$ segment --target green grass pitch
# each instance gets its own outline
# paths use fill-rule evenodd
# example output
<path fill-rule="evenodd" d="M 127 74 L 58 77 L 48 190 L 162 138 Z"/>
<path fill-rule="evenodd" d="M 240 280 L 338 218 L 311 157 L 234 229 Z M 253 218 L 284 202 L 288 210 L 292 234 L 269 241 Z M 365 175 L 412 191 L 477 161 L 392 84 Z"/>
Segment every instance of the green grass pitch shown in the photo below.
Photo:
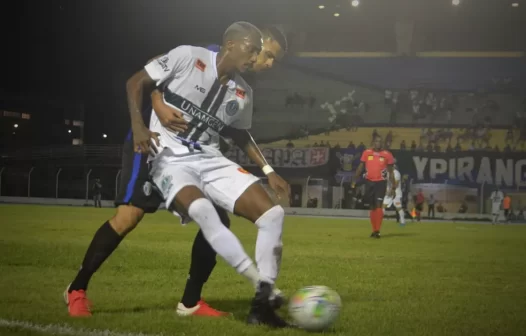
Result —
<path fill-rule="evenodd" d="M 526 226 L 488 225 L 449 223 L 410 223 L 402 229 L 391 220 L 384 222 L 381 240 L 369 239 L 370 227 L 367 221 L 361 220 L 287 217 L 283 236 L 284 248 L 282 268 L 278 286 L 288 295 L 306 285 L 328 285 L 342 296 L 343 306 L 339 320 L 328 333 L 332 335 L 526 335 Z M 176 316 L 174 307 L 180 298 L 187 274 L 191 245 L 197 229 L 195 224 L 184 227 L 166 211 L 147 216 L 137 229 L 128 236 L 92 280 L 88 294 L 94 305 L 92 319 L 69 319 L 61 294 L 74 276 L 89 242 L 96 229 L 113 214 L 114 209 L 0 205 L 0 335 L 56 335 L 58 326 L 62 326 L 61 334 L 104 335 L 101 331 L 108 330 L 118 335 L 242 335 L 262 335 L 269 332 L 267 328 L 245 326 L 244 321 L 253 291 L 250 284 L 221 260 L 204 290 L 204 298 L 216 308 L 232 312 L 234 316 L 226 319 L 184 318 Z M 234 216 L 232 229 L 252 255 L 257 231 L 252 224 Z M 275 335 L 306 335 L 300 330 L 271 331 Z"/>

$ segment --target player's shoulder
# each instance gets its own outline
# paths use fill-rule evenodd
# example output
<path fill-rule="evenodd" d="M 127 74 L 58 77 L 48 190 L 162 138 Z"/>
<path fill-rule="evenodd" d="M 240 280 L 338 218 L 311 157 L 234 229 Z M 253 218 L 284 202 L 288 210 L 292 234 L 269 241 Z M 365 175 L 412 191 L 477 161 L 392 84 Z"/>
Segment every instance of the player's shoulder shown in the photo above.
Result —
<path fill-rule="evenodd" d="M 237 92 L 236 93 L 238 96 L 242 96 L 242 98 L 245 98 L 246 96 L 251 97 L 253 96 L 253 91 L 251 87 L 245 79 L 238 73 L 234 76 L 234 80 Z"/>
<path fill-rule="evenodd" d="M 389 150 L 383 149 L 381 153 L 384 155 L 392 156 L 392 154 Z"/>

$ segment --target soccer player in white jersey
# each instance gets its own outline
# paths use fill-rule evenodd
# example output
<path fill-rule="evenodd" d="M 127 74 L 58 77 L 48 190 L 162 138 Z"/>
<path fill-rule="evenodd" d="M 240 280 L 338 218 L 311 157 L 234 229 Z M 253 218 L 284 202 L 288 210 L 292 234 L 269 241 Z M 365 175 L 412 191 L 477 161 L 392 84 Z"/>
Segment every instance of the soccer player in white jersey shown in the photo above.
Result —
<path fill-rule="evenodd" d="M 504 195 L 502 191 L 501 192 L 498 186 L 495 190 L 491 193 L 490 198 L 492 205 L 492 223 L 493 225 L 498 223 L 498 220 L 500 216 L 501 208 L 504 197 Z"/>
<path fill-rule="evenodd" d="M 392 205 L 395 207 L 400 219 L 400 226 L 405 226 L 405 215 L 404 210 L 402 206 L 402 198 L 401 179 L 401 175 L 396 166 L 395 165 L 394 174 L 395 185 L 393 186 L 390 180 L 388 179 L 386 196 L 384 197 L 383 204 L 384 211 Z M 394 197 L 392 192 L 393 188 L 395 190 Z"/>
<path fill-rule="evenodd" d="M 130 113 L 132 121 L 132 128 L 123 146 L 123 158 L 121 179 L 118 195 L 115 202 L 117 209 L 116 214 L 99 228 L 92 240 L 82 262 L 82 266 L 64 294 L 70 316 L 75 317 L 91 316 L 91 304 L 87 298 L 86 293 L 90 280 L 104 262 L 118 246 L 122 239 L 138 225 L 145 213 L 154 213 L 163 201 L 151 184 L 146 156 L 140 153 L 148 152 L 149 139 L 157 137 L 143 123 L 149 123 L 151 110 L 141 115 L 132 109 Z M 192 248 L 190 269 L 182 298 L 177 307 L 177 314 L 184 316 L 225 316 L 226 314 L 211 307 L 201 298 L 202 287 L 206 283 L 216 264 L 216 254 L 204 237 L 200 230 L 195 238 Z M 282 58 L 287 49 L 287 39 L 283 32 L 275 27 L 268 27 L 263 30 L 263 48 L 251 70 L 257 72 L 272 68 L 274 61 Z M 182 118 L 182 113 L 164 104 L 162 94 L 156 89 L 152 95 L 152 104 L 162 124 L 176 131 L 185 131 L 187 122 Z M 276 287 L 274 289 L 275 294 L 272 301 L 275 308 L 279 308 L 284 302 L 284 298 Z M 216 208 L 224 225 L 230 227 L 229 215 L 221 208 Z M 219 51 L 220 46 L 208 46 L 211 51 Z M 129 85 L 129 89 L 133 91 L 133 85 Z"/>
<path fill-rule="evenodd" d="M 144 70 L 135 75 L 138 84 L 137 97 L 142 94 L 140 87 L 154 80 L 161 89 L 166 103 L 182 111 L 189 124 L 186 131 L 176 133 L 164 128 L 153 112 L 150 123 L 150 131 L 160 133 L 162 151 L 152 159 L 152 179 L 161 192 L 169 208 L 183 215 L 187 215 L 197 223 L 213 249 L 241 274 L 247 277 L 257 287 L 247 321 L 252 324 L 264 324 L 274 327 L 286 327 L 286 323 L 276 315 L 269 302 L 269 298 L 280 268 L 282 249 L 281 239 L 284 216 L 284 208 L 274 203 L 255 177 L 222 155 L 219 148 L 219 137 L 231 138 L 257 164 L 268 177 L 270 186 L 283 197 L 288 197 L 290 187 L 267 163 L 248 131 L 251 127 L 252 113 L 252 90 L 239 74 L 251 68 L 262 48 L 262 34 L 256 27 L 246 22 L 239 22 L 229 27 L 223 36 L 223 45 L 219 54 L 200 47 L 182 46 L 147 64 Z M 235 235 L 222 224 L 213 203 L 255 223 L 259 230 L 256 245 L 257 268 L 245 252 Z"/>

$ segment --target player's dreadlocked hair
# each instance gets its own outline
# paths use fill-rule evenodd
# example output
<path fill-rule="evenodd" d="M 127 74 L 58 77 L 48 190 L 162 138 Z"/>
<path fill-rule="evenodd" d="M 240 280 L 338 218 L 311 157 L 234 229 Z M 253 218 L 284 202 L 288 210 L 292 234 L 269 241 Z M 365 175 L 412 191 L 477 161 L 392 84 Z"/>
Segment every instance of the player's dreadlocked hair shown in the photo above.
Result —
<path fill-rule="evenodd" d="M 279 28 L 275 26 L 270 26 L 263 29 L 263 35 L 264 39 L 270 39 L 277 42 L 283 51 L 283 52 L 287 52 L 288 50 L 288 44 L 286 36 L 284 32 Z"/>
<path fill-rule="evenodd" d="M 260 30 L 254 25 L 248 22 L 240 21 L 232 24 L 228 27 L 223 35 L 223 43 L 230 41 L 238 40 L 243 39 L 248 36 L 253 34 L 258 36 L 262 39 L 262 34 Z"/>

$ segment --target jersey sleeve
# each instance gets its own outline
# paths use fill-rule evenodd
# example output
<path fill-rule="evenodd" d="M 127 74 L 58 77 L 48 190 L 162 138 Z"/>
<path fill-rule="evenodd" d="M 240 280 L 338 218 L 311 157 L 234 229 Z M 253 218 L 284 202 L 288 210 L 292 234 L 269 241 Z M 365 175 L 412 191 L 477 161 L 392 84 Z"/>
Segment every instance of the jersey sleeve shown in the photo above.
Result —
<path fill-rule="evenodd" d="M 369 150 L 364 150 L 362 153 L 360 161 L 365 163 L 367 161 L 368 151 Z"/>
<path fill-rule="evenodd" d="M 190 46 L 179 46 L 166 54 L 155 59 L 148 63 L 144 68 L 152 80 L 156 81 L 158 85 L 163 82 L 168 78 L 172 76 L 176 76 L 187 69 L 192 66 L 192 61 Z"/>
<path fill-rule="evenodd" d="M 232 122 L 231 127 L 243 130 L 247 130 L 251 129 L 252 124 L 253 106 L 253 99 L 252 92 L 247 90 L 247 93 L 245 97 L 245 104 L 243 108 L 240 112 L 238 118 Z"/>
<path fill-rule="evenodd" d="M 394 173 L 395 181 L 399 182 L 401 179 L 401 175 L 399 171 L 397 170 L 395 170 Z"/>

